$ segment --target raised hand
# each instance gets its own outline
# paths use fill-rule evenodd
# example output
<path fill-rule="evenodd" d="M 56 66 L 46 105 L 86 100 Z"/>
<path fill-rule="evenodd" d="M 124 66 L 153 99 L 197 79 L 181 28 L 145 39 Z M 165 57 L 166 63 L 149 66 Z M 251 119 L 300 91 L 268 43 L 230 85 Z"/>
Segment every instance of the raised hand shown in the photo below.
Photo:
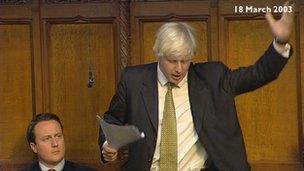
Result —
<path fill-rule="evenodd" d="M 271 13 L 267 13 L 265 16 L 267 21 L 268 21 L 271 31 L 275 38 L 277 43 L 282 44 L 286 44 L 289 40 L 293 29 L 294 21 L 294 14 L 295 8 L 294 10 L 295 5 L 293 4 L 288 7 L 289 6 L 289 2 L 288 1 L 283 5 L 287 7 L 289 8 L 287 9 L 291 9 L 291 10 L 287 12 L 283 12 L 280 19 L 276 21 Z"/>

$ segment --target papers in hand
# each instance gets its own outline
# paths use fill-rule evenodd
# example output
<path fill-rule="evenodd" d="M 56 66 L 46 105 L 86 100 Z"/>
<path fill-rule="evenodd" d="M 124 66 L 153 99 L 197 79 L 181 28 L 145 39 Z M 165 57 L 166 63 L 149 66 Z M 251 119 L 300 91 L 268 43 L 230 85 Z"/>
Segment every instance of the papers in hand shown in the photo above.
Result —
<path fill-rule="evenodd" d="M 121 126 L 113 124 L 110 124 L 106 122 L 101 118 L 97 115 L 97 117 L 98 119 L 104 134 L 109 145 L 113 147 L 114 148 L 118 149 L 121 147 L 140 139 L 145 137 L 144 132 L 140 133 L 138 129 L 133 125 L 129 126 Z"/>

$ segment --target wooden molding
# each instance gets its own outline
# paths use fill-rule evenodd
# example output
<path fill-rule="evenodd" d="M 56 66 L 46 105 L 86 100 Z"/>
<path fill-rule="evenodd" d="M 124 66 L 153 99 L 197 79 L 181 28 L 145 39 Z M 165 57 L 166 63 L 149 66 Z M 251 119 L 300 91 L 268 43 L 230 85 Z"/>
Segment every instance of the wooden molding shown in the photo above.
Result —
<path fill-rule="evenodd" d="M 128 64 L 130 57 L 130 2 L 124 1 L 126 2 L 122 2 L 122 0 L 119 4 L 119 8 L 120 12 L 119 17 L 119 21 L 120 27 L 119 32 L 120 50 L 120 68 L 121 70 L 125 68 Z"/>
<path fill-rule="evenodd" d="M 94 3 L 106 3 L 106 2 L 110 3 L 114 1 L 115 0 L 44 0 L 44 3 L 47 4 L 79 4 Z"/>
<path fill-rule="evenodd" d="M 18 5 L 27 4 L 31 4 L 32 2 L 32 0 L 0 0 L 0 5 Z"/>

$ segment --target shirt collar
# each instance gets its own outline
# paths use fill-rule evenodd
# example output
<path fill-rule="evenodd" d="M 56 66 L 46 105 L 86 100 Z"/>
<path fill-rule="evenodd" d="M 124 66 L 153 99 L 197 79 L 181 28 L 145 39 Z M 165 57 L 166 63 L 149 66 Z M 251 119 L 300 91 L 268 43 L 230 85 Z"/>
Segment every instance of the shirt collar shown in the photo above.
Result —
<path fill-rule="evenodd" d="M 42 171 L 48 171 L 50 169 L 55 169 L 57 171 L 62 171 L 65 164 L 65 160 L 64 159 L 58 163 L 55 167 L 51 168 L 48 167 L 43 164 L 44 163 L 39 162 L 39 165 Z"/>
<path fill-rule="evenodd" d="M 161 85 L 161 86 L 165 86 L 168 81 L 166 77 L 162 71 L 160 69 L 159 64 L 158 62 L 157 69 L 157 74 L 158 80 Z M 187 72 L 185 76 L 177 86 L 180 87 L 181 87 L 187 82 L 188 72 Z"/>

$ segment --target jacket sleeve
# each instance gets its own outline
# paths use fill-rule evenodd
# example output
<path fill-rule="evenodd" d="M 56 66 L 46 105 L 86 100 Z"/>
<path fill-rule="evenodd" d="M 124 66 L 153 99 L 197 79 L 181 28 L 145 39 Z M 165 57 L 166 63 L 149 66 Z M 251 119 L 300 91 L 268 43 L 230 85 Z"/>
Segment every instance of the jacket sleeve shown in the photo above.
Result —
<path fill-rule="evenodd" d="M 250 91 L 254 90 L 276 79 L 286 64 L 289 58 L 284 58 L 283 56 L 276 51 L 272 43 L 264 54 L 260 58 L 255 64 L 247 67 L 241 67 L 235 70 L 231 70 L 226 67 L 223 74 L 222 83 L 224 90 L 233 95 L 238 95 Z M 289 56 L 290 57 L 293 53 L 291 48 Z"/>
<path fill-rule="evenodd" d="M 113 124 L 120 125 L 124 125 L 126 122 L 126 118 L 127 118 L 126 114 L 127 109 L 126 100 L 127 93 L 126 92 L 126 80 L 125 75 L 126 77 L 126 68 L 122 73 L 121 78 L 118 85 L 117 90 L 114 96 L 112 97 L 108 111 L 104 113 L 103 119 L 107 122 Z M 102 152 L 102 147 L 104 143 L 106 140 L 106 138 L 100 126 L 99 129 L 99 137 L 98 141 L 100 149 L 101 159 L 104 163 L 106 162 L 103 157 Z"/>

